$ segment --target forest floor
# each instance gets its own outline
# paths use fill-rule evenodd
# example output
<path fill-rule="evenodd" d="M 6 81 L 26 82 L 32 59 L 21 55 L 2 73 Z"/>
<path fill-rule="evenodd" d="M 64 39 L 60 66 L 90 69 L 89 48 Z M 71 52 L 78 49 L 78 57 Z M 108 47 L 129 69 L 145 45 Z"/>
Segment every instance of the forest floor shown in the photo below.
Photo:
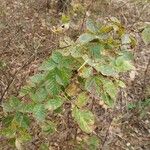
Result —
<path fill-rule="evenodd" d="M 128 0 L 125 1 L 121 0 L 105 0 L 86 0 L 82 5 L 88 12 L 87 14 L 98 20 L 104 20 L 110 17 L 117 17 L 123 24 L 128 32 L 134 35 L 137 40 L 137 45 L 134 50 L 134 64 L 136 68 L 136 71 L 130 73 L 124 74 L 122 78 L 126 81 L 127 88 L 119 91 L 118 100 L 116 108 L 113 112 L 108 110 L 104 110 L 101 106 L 95 106 L 94 111 L 98 118 L 96 123 L 100 125 L 95 130 L 96 134 L 101 137 L 102 145 L 100 149 L 107 150 L 150 150 L 150 107 L 144 106 L 146 99 L 150 98 L 150 46 L 144 44 L 141 37 L 141 33 L 145 26 L 150 23 L 150 3 L 142 1 Z M 82 26 L 87 16 L 80 12 L 76 14 L 75 18 L 71 21 L 76 21 L 76 28 L 71 28 L 63 33 L 56 34 L 51 30 L 53 26 L 56 26 L 60 24 L 60 17 L 55 10 L 55 6 L 47 9 L 46 0 L 0 0 L 0 65 L 4 66 L 0 71 L 0 87 L 1 97 L 4 102 L 11 95 L 18 95 L 18 91 L 25 83 L 28 77 L 36 73 L 39 66 L 44 59 L 49 57 L 52 51 L 58 48 L 59 38 L 68 35 L 75 40 L 84 29 Z M 32 141 L 25 146 L 27 150 L 35 150 L 39 149 L 40 144 L 44 142 L 45 140 L 40 133 L 37 126 L 33 124 L 33 130 L 32 132 L 34 136 Z M 70 141 L 64 136 L 70 132 L 63 131 L 61 135 L 52 138 L 56 139 L 54 149 L 66 150 L 73 149 L 71 143 L 67 142 Z M 6 139 L 0 138 L 0 149 L 5 150 L 16 149 L 8 145 Z M 80 0 L 76 0 L 78 5 L 79 1 Z M 1 116 L 3 113 L 1 110 Z"/>

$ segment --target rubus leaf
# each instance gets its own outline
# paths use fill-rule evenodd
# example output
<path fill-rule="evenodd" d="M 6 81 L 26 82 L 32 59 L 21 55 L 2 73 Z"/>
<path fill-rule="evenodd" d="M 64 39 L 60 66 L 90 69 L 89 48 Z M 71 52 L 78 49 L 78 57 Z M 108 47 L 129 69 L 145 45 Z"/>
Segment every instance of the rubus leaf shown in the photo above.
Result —
<path fill-rule="evenodd" d="M 17 112 L 14 118 L 16 122 L 19 126 L 20 127 L 27 129 L 29 128 L 30 121 L 29 117 L 25 114 L 23 114 L 19 112 Z"/>
<path fill-rule="evenodd" d="M 116 86 L 111 80 L 107 80 L 103 79 L 103 81 L 102 79 L 104 91 L 106 91 L 113 100 L 116 100 L 117 93 L 118 91 Z"/>
<path fill-rule="evenodd" d="M 142 38 L 144 42 L 146 45 L 150 44 L 150 26 L 148 27 L 147 27 L 143 30 L 142 34 Z"/>
<path fill-rule="evenodd" d="M 45 107 L 46 109 L 51 110 L 55 110 L 60 107 L 63 103 L 64 102 L 61 98 L 57 97 L 55 99 L 51 99 L 46 102 Z"/>
<path fill-rule="evenodd" d="M 113 107 L 115 103 L 115 100 L 111 98 L 109 94 L 105 92 L 102 94 L 102 98 L 101 96 L 102 99 L 105 103 L 106 104 L 110 107 Z"/>
<path fill-rule="evenodd" d="M 8 127 L 10 126 L 13 119 L 14 119 L 14 115 L 9 115 L 7 116 L 2 118 L 2 125 L 7 128 Z"/>
<path fill-rule="evenodd" d="M 53 56 L 51 57 L 53 61 L 57 64 L 61 63 L 63 61 L 63 57 L 61 53 L 57 52 L 55 52 L 51 55 Z"/>
<path fill-rule="evenodd" d="M 79 94 L 75 103 L 79 108 L 81 108 L 87 104 L 89 98 L 85 92 L 83 92 Z"/>
<path fill-rule="evenodd" d="M 73 64 L 75 60 L 71 55 L 65 56 L 63 56 L 61 52 L 55 51 L 57 52 L 53 52 L 51 57 L 47 60 L 44 62 L 43 63 L 40 68 L 40 70 L 51 71 L 55 69 L 56 68 L 60 69 L 61 68 L 67 68 L 71 69 L 71 67 Z"/>
<path fill-rule="evenodd" d="M 56 79 L 57 83 L 58 83 L 63 86 L 65 87 L 69 82 L 72 74 L 73 73 L 69 70 L 71 69 L 66 68 L 62 68 L 60 69 L 56 69 L 55 71 Z"/>
<path fill-rule="evenodd" d="M 45 84 L 46 86 L 46 88 L 47 92 L 53 95 L 57 95 L 60 91 L 61 90 L 61 86 L 65 86 L 64 87 L 69 83 L 71 76 L 72 72 L 68 69 L 66 68 L 62 68 L 61 70 L 57 68 L 54 70 L 53 70 L 50 72 L 49 73 L 47 77 L 48 79 Z"/>
<path fill-rule="evenodd" d="M 37 121 L 42 122 L 45 120 L 46 115 L 46 111 L 43 104 L 36 104 L 34 107 L 33 111 L 33 115 Z"/>
<path fill-rule="evenodd" d="M 99 76 L 95 76 L 93 77 L 87 78 L 85 82 L 85 89 L 89 92 L 94 96 L 97 98 L 100 96 L 101 92 L 101 88 L 102 84 L 100 79 Z"/>
<path fill-rule="evenodd" d="M 34 87 L 35 84 L 39 84 L 43 79 L 44 81 L 45 75 L 43 74 L 37 74 L 35 75 L 31 77 L 30 78 L 29 83 L 32 87 L 32 84 Z"/>
<path fill-rule="evenodd" d="M 55 72 L 50 72 L 48 76 L 48 79 L 45 83 L 45 87 L 48 93 L 52 95 L 56 95 L 59 94 L 60 90 L 61 90 L 61 86 L 57 83 L 56 78 Z"/>
<path fill-rule="evenodd" d="M 89 47 L 90 55 L 91 56 L 94 58 L 100 58 L 101 56 L 102 51 L 104 50 L 104 46 L 101 44 L 97 43 L 93 42 L 95 43 L 90 43 L 88 47 Z"/>
<path fill-rule="evenodd" d="M 30 86 L 23 86 L 19 92 L 20 97 L 21 96 L 24 96 L 28 94 L 32 91 L 32 87 Z"/>
<path fill-rule="evenodd" d="M 10 112 L 17 111 L 22 107 L 22 104 L 20 100 L 16 97 L 12 96 L 7 102 L 4 102 L 2 106 L 3 106 L 3 110 L 6 112 Z"/>
<path fill-rule="evenodd" d="M 124 72 L 134 69 L 134 67 L 131 62 L 125 59 L 124 56 L 120 56 L 116 58 L 115 63 L 115 68 L 120 72 Z"/>
<path fill-rule="evenodd" d="M 97 39 L 95 35 L 89 33 L 85 33 L 80 36 L 79 37 L 77 40 L 78 43 L 83 44 L 87 43 L 95 39 Z"/>
<path fill-rule="evenodd" d="M 93 68 L 91 67 L 82 67 L 84 68 L 80 69 L 78 74 L 80 74 L 78 75 L 84 78 L 88 78 L 92 76 L 93 74 Z"/>
<path fill-rule="evenodd" d="M 43 123 L 41 127 L 43 132 L 49 134 L 51 134 L 55 132 L 56 130 L 56 126 L 53 122 L 49 121 L 45 122 L 44 125 Z"/>
<path fill-rule="evenodd" d="M 77 123 L 78 123 L 79 127 L 85 132 L 87 133 L 91 133 L 93 131 L 94 119 L 94 115 L 88 110 L 81 110 L 76 107 L 74 107 L 72 113 L 72 115 Z"/>
<path fill-rule="evenodd" d="M 56 63 L 51 59 L 44 61 L 40 67 L 39 69 L 42 70 L 48 71 L 52 70 L 56 67 Z"/>
<path fill-rule="evenodd" d="M 98 150 L 99 148 L 100 143 L 100 139 L 95 136 L 90 136 L 87 140 L 86 142 L 89 147 L 89 150 Z"/>
<path fill-rule="evenodd" d="M 43 102 L 46 98 L 48 94 L 45 88 L 42 87 L 38 89 L 37 90 L 35 93 L 30 93 L 30 95 L 31 99 L 35 102 Z"/>
<path fill-rule="evenodd" d="M 118 75 L 117 71 L 111 66 L 109 65 L 102 65 L 98 67 L 95 68 L 103 74 L 103 75 L 115 77 L 115 76 L 119 76 Z"/>
<path fill-rule="evenodd" d="M 35 105 L 34 103 L 25 103 L 27 104 L 23 104 L 22 107 L 17 111 L 24 113 L 31 113 L 32 112 Z"/>
<path fill-rule="evenodd" d="M 39 148 L 39 150 L 50 150 L 51 148 L 50 149 L 49 144 L 43 143 L 42 143 Z"/>
<path fill-rule="evenodd" d="M 27 142 L 31 140 L 32 140 L 32 138 L 29 132 L 27 132 L 29 131 L 23 128 L 19 128 L 17 137 L 18 139 L 19 140 L 23 142 Z"/>
<path fill-rule="evenodd" d="M 0 130 L 0 135 L 8 138 L 14 138 L 15 136 L 15 130 L 11 130 L 13 129 L 9 127 L 8 128 L 4 128 Z"/>
<path fill-rule="evenodd" d="M 95 22 L 91 19 L 87 19 L 86 24 L 86 26 L 87 30 L 93 33 L 97 33 L 98 31 L 99 30 L 97 24 L 96 26 L 96 22 Z"/>

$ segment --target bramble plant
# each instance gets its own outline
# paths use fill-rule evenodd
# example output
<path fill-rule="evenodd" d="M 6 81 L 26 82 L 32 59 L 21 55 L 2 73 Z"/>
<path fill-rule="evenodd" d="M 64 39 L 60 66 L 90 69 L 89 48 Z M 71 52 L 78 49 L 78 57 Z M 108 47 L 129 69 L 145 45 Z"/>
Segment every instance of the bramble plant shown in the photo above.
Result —
<path fill-rule="evenodd" d="M 66 102 L 71 104 L 72 120 L 78 125 L 78 129 L 87 134 L 92 135 L 95 125 L 94 124 L 96 117 L 92 112 L 88 104 L 93 102 L 93 100 L 97 101 L 98 103 L 103 101 L 107 108 L 113 108 L 115 105 L 119 88 L 124 88 L 125 86 L 124 82 L 119 79 L 119 74 L 135 68 L 132 64 L 132 58 L 131 49 L 135 46 L 135 41 L 133 37 L 125 33 L 125 30 L 121 23 L 115 18 L 110 18 L 106 24 L 100 24 L 88 19 L 86 23 L 86 32 L 79 36 L 76 42 L 67 37 L 60 41 L 60 48 L 52 53 L 49 59 L 45 60 L 39 68 L 39 73 L 31 77 L 26 86 L 23 87 L 20 92 L 20 99 L 16 97 L 12 97 L 7 101 L 3 103 L 3 109 L 7 116 L 3 120 L 3 126 L 2 135 L 11 138 L 15 138 L 18 144 L 18 141 L 23 142 L 27 141 L 31 139 L 29 132 L 31 119 L 35 119 L 44 133 L 51 134 L 55 133 L 57 130 L 57 121 L 51 119 L 47 119 L 47 115 L 50 113 L 54 115 L 56 113 L 60 114 L 67 110 L 61 109 Z M 96 145 L 92 145 L 93 149 L 97 149 L 98 141 L 92 137 Z"/>

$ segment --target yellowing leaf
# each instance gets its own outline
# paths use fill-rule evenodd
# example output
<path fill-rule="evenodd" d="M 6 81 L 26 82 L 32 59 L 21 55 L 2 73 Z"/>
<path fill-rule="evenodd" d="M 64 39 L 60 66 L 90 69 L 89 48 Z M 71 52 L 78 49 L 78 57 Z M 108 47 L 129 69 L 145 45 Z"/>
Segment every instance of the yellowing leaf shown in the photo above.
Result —
<path fill-rule="evenodd" d="M 93 75 L 93 68 L 91 67 L 88 68 L 84 66 L 82 69 L 80 69 L 78 74 L 80 74 L 78 75 L 84 78 L 87 78 Z"/>
<path fill-rule="evenodd" d="M 77 123 L 78 123 L 79 127 L 85 132 L 87 133 L 91 133 L 94 129 L 93 127 L 94 123 L 94 115 L 88 110 L 81 110 L 76 107 L 74 109 L 73 107 L 72 115 Z"/>
<path fill-rule="evenodd" d="M 73 82 L 74 83 L 72 83 L 67 87 L 66 92 L 69 96 L 75 96 L 79 90 L 79 88 L 77 84 Z"/>
<path fill-rule="evenodd" d="M 79 108 L 80 108 L 86 105 L 88 101 L 89 98 L 85 92 L 83 92 L 79 94 L 75 103 Z"/>

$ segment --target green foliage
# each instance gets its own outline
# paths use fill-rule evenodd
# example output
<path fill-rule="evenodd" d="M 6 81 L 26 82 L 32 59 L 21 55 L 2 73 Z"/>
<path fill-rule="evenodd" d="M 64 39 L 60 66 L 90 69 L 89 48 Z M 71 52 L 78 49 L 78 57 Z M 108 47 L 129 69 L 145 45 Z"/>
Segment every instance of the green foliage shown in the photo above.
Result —
<path fill-rule="evenodd" d="M 94 115 L 89 110 L 79 109 L 76 107 L 74 108 L 73 109 L 72 114 L 75 119 L 77 122 L 80 128 L 87 133 L 91 133 L 93 131 L 94 119 Z"/>
<path fill-rule="evenodd" d="M 142 101 L 138 101 L 137 103 L 129 103 L 127 107 L 129 110 L 136 110 L 138 115 L 140 116 L 138 117 L 144 118 L 142 117 L 146 116 L 148 111 L 149 111 L 150 105 L 150 98 L 146 99 Z"/>
<path fill-rule="evenodd" d="M 64 47 L 53 52 L 50 58 L 44 61 L 39 68 L 39 73 L 29 78 L 28 84 L 21 89 L 19 96 L 23 97 L 23 101 L 16 97 L 12 97 L 3 104 L 3 109 L 7 117 L 3 119 L 3 126 L 2 135 L 21 141 L 26 141 L 31 138 L 28 131 L 32 117 L 36 120 L 40 127 L 42 132 L 46 134 L 53 134 L 57 129 L 57 121 L 52 116 L 53 122 L 48 119 L 49 115 L 54 116 L 56 114 L 61 116 L 64 112 L 63 106 L 66 101 L 70 103 L 73 120 L 83 132 L 93 135 L 95 117 L 91 110 L 88 109 L 87 104 L 92 103 L 93 99 L 103 101 L 107 107 L 113 108 L 116 102 L 118 90 L 125 87 L 125 84 L 119 78 L 120 73 L 128 71 L 135 68 L 132 64 L 132 54 L 128 51 L 128 47 L 132 45 L 133 38 L 129 34 L 125 33 L 124 29 L 120 22 L 115 18 L 111 18 L 108 23 L 104 25 L 100 25 L 91 20 L 87 20 L 86 24 L 87 28 L 86 32 L 79 36 L 76 42 L 72 41 L 69 37 L 65 37 L 63 41 L 60 42 L 60 47 Z M 98 149 L 99 142 L 97 138 L 92 136 L 88 140 L 89 149 L 94 150 Z M 69 20 L 64 15 L 61 20 L 65 22 Z M 24 99 L 28 99 L 25 104 Z"/>
<path fill-rule="evenodd" d="M 144 42 L 146 45 L 150 44 L 150 27 L 146 27 L 143 31 L 142 33 L 142 37 Z"/>

